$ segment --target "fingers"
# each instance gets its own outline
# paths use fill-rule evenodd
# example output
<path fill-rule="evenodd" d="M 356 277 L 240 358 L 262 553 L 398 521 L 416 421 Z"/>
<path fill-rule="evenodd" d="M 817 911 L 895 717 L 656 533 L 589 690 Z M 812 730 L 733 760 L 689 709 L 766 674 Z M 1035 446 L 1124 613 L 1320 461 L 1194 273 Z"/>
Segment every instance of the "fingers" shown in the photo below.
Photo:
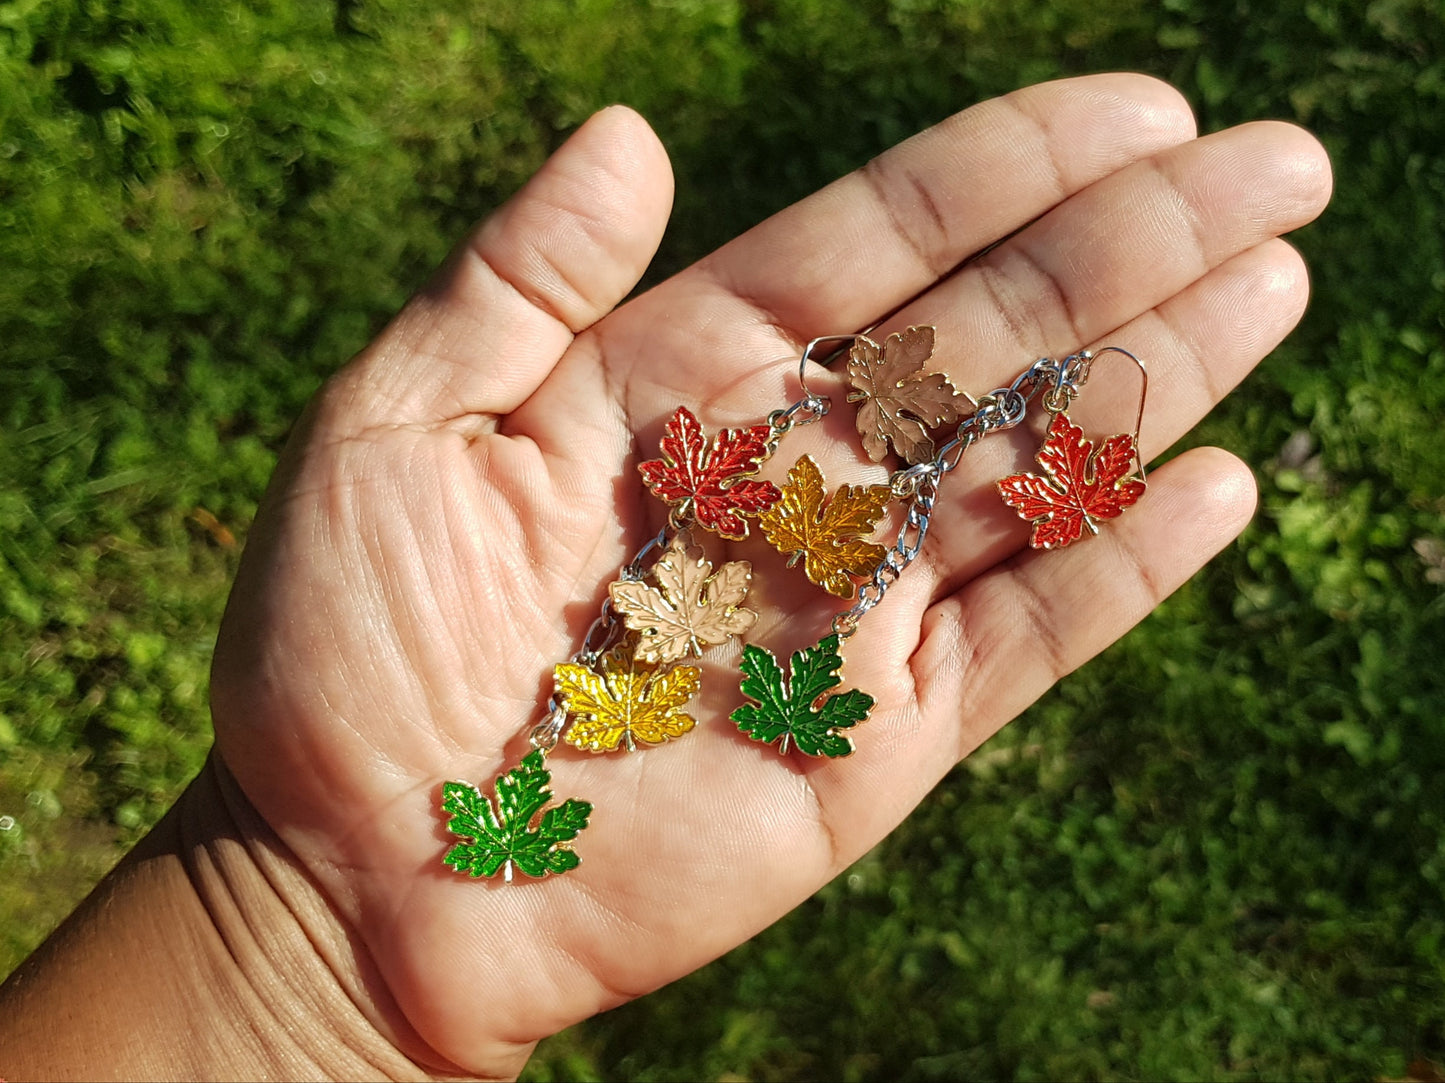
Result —
<path fill-rule="evenodd" d="M 1000 380 L 1033 357 L 1067 354 L 1163 302 L 1236 254 L 1312 220 L 1323 209 L 1330 192 L 1330 171 L 1323 148 L 1304 130 L 1276 122 L 1245 125 L 1174 147 L 1108 177 L 1068 201 L 908 309 L 902 319 L 936 323 L 943 338 L 965 356 L 961 366 Z"/>
<path fill-rule="evenodd" d="M 475 312 L 490 298 L 496 277 L 575 335 L 608 313 L 637 283 L 660 242 L 672 201 L 672 177 L 665 151 L 646 122 L 632 110 L 617 105 L 593 116 L 510 202 L 480 226 L 464 247 L 467 266 L 441 285 L 456 305 Z"/>
<path fill-rule="evenodd" d="M 868 754 L 853 757 L 837 770 L 816 771 L 809 775 L 833 837 L 849 840 L 837 857 L 845 865 L 895 825 L 948 769 L 1022 711 L 1055 682 L 1122 636 L 1242 530 L 1255 507 L 1253 476 L 1240 461 L 1220 449 L 1202 448 L 1182 455 L 1150 475 L 1148 497 L 1087 541 L 1055 552 L 1024 551 L 932 605 L 924 614 L 920 643 L 908 662 L 919 713 L 900 711 L 868 721 Z M 866 687 L 883 687 L 883 673 L 873 674 L 861 657 L 849 674 Z"/>
<path fill-rule="evenodd" d="M 1302 260 L 1289 243 L 1275 239 L 1240 253 L 1173 296 L 1090 346 L 1113 344 L 1127 348 L 1147 364 L 1149 375 L 1147 409 L 1139 435 L 1141 453 L 1146 461 L 1159 455 L 1192 426 L 1289 333 L 1304 312 L 1309 284 Z M 1032 458 L 1043 438 L 1046 413 L 1004 436 L 990 437 L 971 448 L 957 472 L 949 478 L 934 519 L 936 536 L 948 540 L 947 547 L 933 550 L 934 598 L 940 597 L 1025 545 L 1030 527 L 1001 501 L 992 483 L 1013 472 L 1036 469 Z M 1104 356 L 1069 413 L 1091 439 L 1133 429 L 1141 380 L 1127 361 Z"/>
<path fill-rule="evenodd" d="M 465 414 L 504 415 L 533 393 L 577 334 L 605 315 L 635 286 L 659 244 L 672 203 L 672 175 L 664 149 L 644 120 L 626 107 L 613 106 L 591 117 L 513 198 L 473 232 L 438 274 L 345 374 L 353 393 L 340 396 L 365 415 L 360 424 L 430 425 Z"/>
<path fill-rule="evenodd" d="M 1190 428 L 1294 326 L 1304 309 L 1308 283 L 1299 257 L 1275 236 L 1313 219 L 1328 200 L 1331 177 L 1323 150 L 1310 135 L 1289 125 L 1251 124 L 1168 149 L 1092 185 L 904 308 L 888 327 L 924 322 L 938 327 L 935 363 L 949 369 L 957 386 L 976 395 L 1008 382 L 1037 355 L 1059 356 L 1085 346 L 1118 345 L 1136 354 L 1147 364 L 1151 379 L 1140 437 L 1145 458 L 1156 456 Z M 942 494 L 932 529 L 949 544 L 930 553 L 935 599 L 1026 544 L 1027 526 L 998 500 L 992 483 L 1007 474 L 1030 469 L 1044 429 L 1036 419 L 971 447 Z M 1071 412 L 1091 438 L 1134 429 L 1140 380 L 1126 362 L 1101 362 Z"/>
<path fill-rule="evenodd" d="M 1026 551 L 936 603 L 925 613 L 922 642 L 912 661 L 924 717 L 955 735 L 951 758 L 963 757 L 1051 686 L 1125 633 L 1243 530 L 1254 510 L 1256 493 L 1253 477 L 1243 463 L 1220 449 L 1202 448 L 1182 455 L 1151 475 L 1149 496 L 1086 542 L 1055 552 Z M 959 703 L 987 705 L 960 718 L 956 708 Z"/>
<path fill-rule="evenodd" d="M 859 170 L 775 216 L 706 259 L 697 269 L 758 309 L 763 318 L 804 338 L 866 327 L 951 272 L 958 263 L 1110 173 L 1194 136 L 1194 120 L 1181 95 L 1166 84 L 1140 75 L 1112 74 L 1042 84 L 969 108 L 887 152 Z"/>
<path fill-rule="evenodd" d="M 1251 124 L 1193 141 L 1166 101 L 1152 106 L 1158 121 L 1137 143 L 1120 144 L 1101 133 L 1116 116 L 1096 117 L 1069 95 L 1098 87 L 1113 88 L 1115 107 L 1130 89 L 1135 112 L 1156 85 L 1150 80 L 1054 83 L 967 111 L 760 227 L 617 314 L 616 321 L 648 327 L 664 363 L 637 365 L 627 358 L 625 409 L 642 425 L 680 401 L 717 402 L 728 425 L 798 391 L 789 366 L 773 364 L 791 348 L 779 339 L 853 329 L 880 316 L 910 292 L 928 286 L 881 327 L 879 333 L 917 322 L 938 327 L 937 365 L 948 369 L 962 388 L 977 394 L 1014 375 L 1035 357 L 1078 349 L 1166 301 L 1235 255 L 1314 218 L 1329 198 L 1328 160 L 1313 137 L 1286 124 Z M 1029 161 L 1051 156 L 1053 187 L 1013 167 L 1020 139 L 1020 101 L 1041 121 L 1050 105 L 1064 110 L 1048 129 L 1035 126 Z M 1015 235 L 934 285 L 938 268 L 1015 228 Z M 720 282 L 737 292 L 728 306 L 707 290 Z M 901 205 L 911 208 L 908 229 L 898 226 Z M 671 326 L 695 328 L 674 342 Z M 792 321 L 780 334 L 773 322 Z"/>

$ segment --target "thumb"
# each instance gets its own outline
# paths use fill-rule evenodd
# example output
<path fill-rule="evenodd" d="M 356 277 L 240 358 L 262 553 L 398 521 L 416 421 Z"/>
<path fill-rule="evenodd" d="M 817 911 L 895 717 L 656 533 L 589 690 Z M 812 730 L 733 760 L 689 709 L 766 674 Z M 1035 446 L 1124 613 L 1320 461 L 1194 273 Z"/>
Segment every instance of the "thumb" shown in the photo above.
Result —
<path fill-rule="evenodd" d="M 635 286 L 659 245 L 672 204 L 673 180 L 666 152 L 644 119 L 626 106 L 613 106 L 596 113 L 563 144 L 517 194 L 473 231 L 437 275 L 344 375 L 351 392 L 341 398 L 367 414 L 361 424 L 427 424 L 464 414 L 504 415 L 527 399 L 553 368 L 575 335 L 605 315 Z"/>

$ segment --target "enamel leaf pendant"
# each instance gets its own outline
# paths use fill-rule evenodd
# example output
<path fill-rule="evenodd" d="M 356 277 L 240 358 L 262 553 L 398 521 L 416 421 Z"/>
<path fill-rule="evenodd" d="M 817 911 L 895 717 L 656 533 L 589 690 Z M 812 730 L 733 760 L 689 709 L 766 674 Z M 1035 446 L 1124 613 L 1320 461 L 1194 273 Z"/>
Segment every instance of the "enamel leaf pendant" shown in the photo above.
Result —
<path fill-rule="evenodd" d="M 758 516 L 759 527 L 771 545 L 789 557 L 789 567 L 802 560 L 808 580 L 837 596 L 850 599 L 856 591 L 855 579 L 868 577 L 884 556 L 884 546 L 864 540 L 873 532 L 893 495 L 888 485 L 862 486 L 843 485 L 830 499 L 826 494 L 822 472 L 812 458 L 805 455 L 794 464 L 777 502 Z"/>
<path fill-rule="evenodd" d="M 734 710 L 730 717 L 742 733 L 762 743 L 779 742 L 779 753 L 787 753 L 790 743 L 809 756 L 845 757 L 854 751 L 853 741 L 844 732 L 866 719 L 874 704 L 872 696 L 858 690 L 826 695 L 842 681 L 838 674 L 842 664 L 839 635 L 829 635 L 813 647 L 797 651 L 792 655 L 789 674 L 785 675 L 772 652 L 748 643 L 743 649 L 741 691 L 752 701 Z"/>
<path fill-rule="evenodd" d="M 778 489 L 771 482 L 747 480 L 770 454 L 769 441 L 774 432 L 769 424 L 742 429 L 724 429 L 709 443 L 699 422 L 689 410 L 680 406 L 667 424 L 661 444 L 663 458 L 640 463 L 639 470 L 652 493 L 675 509 L 679 519 L 689 519 L 727 539 L 738 540 L 748 537 L 748 524 L 743 517 L 757 515 L 778 499 Z"/>
<path fill-rule="evenodd" d="M 658 588 L 639 581 L 621 581 L 611 584 L 609 592 L 613 608 L 624 617 L 627 627 L 640 633 L 635 656 L 644 663 L 672 663 L 689 654 L 700 655 L 704 647 L 721 643 L 730 637 L 745 634 L 757 620 L 757 613 L 742 606 L 751 583 L 751 565 L 745 561 L 727 562 L 716 569 L 705 556 L 691 557 L 682 538 L 674 538 L 652 571 Z"/>
<path fill-rule="evenodd" d="M 546 787 L 551 777 L 544 765 L 544 753 L 539 747 L 526 755 L 518 766 L 496 779 L 496 806 L 474 786 L 466 783 L 448 782 L 443 785 L 442 811 L 451 815 L 447 828 L 453 834 L 469 840 L 455 844 L 442 859 L 447 866 L 475 877 L 491 877 L 501 870 L 507 883 L 512 882 L 514 869 L 536 878 L 577 868 L 580 860 L 568 845 L 587 825 L 592 809 L 591 803 L 570 799 L 543 811 L 552 797 Z"/>
<path fill-rule="evenodd" d="M 693 729 L 697 721 L 682 708 L 700 691 L 702 671 L 691 665 L 662 670 L 638 661 L 631 650 L 615 650 L 603 657 L 596 671 L 575 663 L 559 664 L 553 672 L 559 701 L 575 719 L 564 738 L 569 745 L 592 752 L 613 751 L 620 747 L 633 752 L 638 744 L 657 745 L 684 735 Z"/>
<path fill-rule="evenodd" d="M 1036 457 L 1045 474 L 1019 473 L 996 483 L 1003 500 L 1033 525 L 1029 543 L 1034 549 L 1062 548 L 1082 538 L 1085 528 L 1097 535 L 1099 522 L 1114 519 L 1141 497 L 1145 490 L 1145 481 L 1134 475 L 1137 456 L 1134 437 L 1130 434 L 1114 435 L 1096 445 L 1084 438 L 1082 429 L 1061 412 L 1052 419 L 1046 439 Z"/>

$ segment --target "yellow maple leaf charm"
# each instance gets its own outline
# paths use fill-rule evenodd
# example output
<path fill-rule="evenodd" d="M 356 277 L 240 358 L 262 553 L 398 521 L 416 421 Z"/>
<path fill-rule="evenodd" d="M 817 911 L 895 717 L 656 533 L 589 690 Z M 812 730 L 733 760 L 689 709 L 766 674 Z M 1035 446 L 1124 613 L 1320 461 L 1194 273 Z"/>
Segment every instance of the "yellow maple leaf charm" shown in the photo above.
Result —
<path fill-rule="evenodd" d="M 802 558 L 808 579 L 836 596 L 847 598 L 856 593 L 855 579 L 870 576 L 886 552 L 884 546 L 863 540 L 874 530 L 892 496 L 889 485 L 863 486 L 844 485 L 828 500 L 821 470 L 810 456 L 802 456 L 791 469 L 780 499 L 757 520 L 769 543 L 789 557 L 790 566 Z"/>
<path fill-rule="evenodd" d="M 757 613 L 741 606 L 751 584 L 751 564 L 746 561 L 726 562 L 714 573 L 712 563 L 703 556 L 690 557 L 681 538 L 674 538 L 652 570 L 658 589 L 640 581 L 614 581 L 608 590 L 614 607 L 623 616 L 628 628 L 640 632 L 635 658 L 644 663 L 671 663 L 690 653 L 700 655 L 703 648 L 749 631 L 757 619 Z"/>
<path fill-rule="evenodd" d="M 656 745 L 685 734 L 695 727 L 695 718 L 680 709 L 701 689 L 701 670 L 693 666 L 680 666 L 664 671 L 636 662 L 630 651 L 613 651 L 603 656 L 597 671 L 576 663 L 557 664 L 553 673 L 558 699 L 575 718 L 564 739 L 577 748 L 595 752 L 615 751 L 620 745 L 633 752 L 638 743 Z"/>

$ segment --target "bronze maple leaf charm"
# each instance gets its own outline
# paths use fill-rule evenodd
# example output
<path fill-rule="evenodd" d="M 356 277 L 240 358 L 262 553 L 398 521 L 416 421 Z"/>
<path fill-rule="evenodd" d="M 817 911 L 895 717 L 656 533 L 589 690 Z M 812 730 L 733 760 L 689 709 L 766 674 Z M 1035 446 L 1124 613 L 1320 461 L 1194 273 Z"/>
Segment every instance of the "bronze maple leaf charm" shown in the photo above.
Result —
<path fill-rule="evenodd" d="M 860 334 L 849 352 L 848 377 L 855 390 L 849 394 L 846 401 L 859 403 L 857 425 L 865 451 L 873 462 L 881 462 L 887 453 L 888 443 L 909 465 L 924 462 L 934 456 L 934 444 L 927 430 L 959 420 L 958 395 L 946 376 L 925 367 L 933 352 L 935 336 L 932 326 L 915 326 L 889 336 L 882 345 Z"/>

